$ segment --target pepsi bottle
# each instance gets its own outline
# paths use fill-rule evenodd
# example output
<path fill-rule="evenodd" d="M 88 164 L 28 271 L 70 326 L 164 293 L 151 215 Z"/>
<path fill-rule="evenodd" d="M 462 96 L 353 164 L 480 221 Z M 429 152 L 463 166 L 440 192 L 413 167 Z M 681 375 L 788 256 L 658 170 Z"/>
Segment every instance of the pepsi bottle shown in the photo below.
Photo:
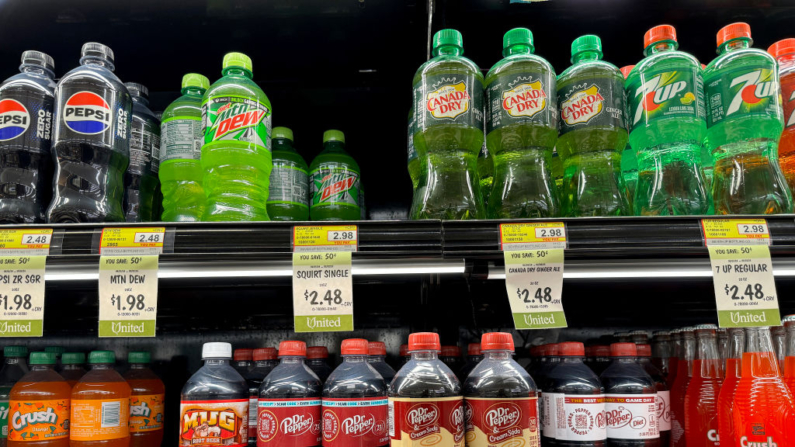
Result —
<path fill-rule="evenodd" d="M 123 207 L 124 185 L 124 175 L 129 163 L 129 141 L 131 128 L 132 100 L 127 89 L 114 74 L 114 55 L 111 49 L 99 43 L 85 43 L 81 52 L 80 66 L 67 73 L 58 83 L 55 93 L 56 101 L 53 143 L 53 153 L 55 164 L 54 195 L 47 212 L 47 220 L 52 223 L 65 222 L 120 222 L 125 220 Z"/>
<path fill-rule="evenodd" d="M 160 122 L 149 108 L 149 93 L 147 88 L 143 85 L 135 83 L 124 83 L 133 99 L 133 109 L 129 148 L 130 161 L 125 176 L 124 209 L 126 222 L 149 222 L 157 220 L 155 199 L 159 180 L 158 174 L 160 146 Z"/>
<path fill-rule="evenodd" d="M 19 73 L 0 84 L 0 223 L 33 223 L 45 221 L 45 211 L 51 197 L 50 185 L 52 174 L 50 149 L 55 86 L 54 77 L 54 63 L 52 57 L 37 51 L 24 51 Z"/>

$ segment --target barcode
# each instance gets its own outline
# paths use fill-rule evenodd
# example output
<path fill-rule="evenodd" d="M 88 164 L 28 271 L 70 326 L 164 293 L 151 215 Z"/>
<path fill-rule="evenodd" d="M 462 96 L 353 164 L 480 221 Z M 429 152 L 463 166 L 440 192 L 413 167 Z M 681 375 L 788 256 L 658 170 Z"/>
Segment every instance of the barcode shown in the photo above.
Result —
<path fill-rule="evenodd" d="M 390 437 L 395 437 L 396 430 L 395 429 L 395 423 L 394 414 L 395 410 L 393 401 L 388 401 L 388 421 L 389 433 Z"/>
<path fill-rule="evenodd" d="M 102 428 L 111 427 L 116 427 L 120 426 L 121 401 L 111 401 L 109 402 L 102 402 L 102 411 L 101 426 Z"/>

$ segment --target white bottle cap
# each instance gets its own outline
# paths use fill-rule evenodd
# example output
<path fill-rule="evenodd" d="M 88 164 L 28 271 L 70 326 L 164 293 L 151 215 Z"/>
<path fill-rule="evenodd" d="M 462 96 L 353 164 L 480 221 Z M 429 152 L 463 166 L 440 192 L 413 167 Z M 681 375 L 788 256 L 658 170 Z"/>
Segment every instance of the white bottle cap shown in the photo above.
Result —
<path fill-rule="evenodd" d="M 204 343 L 202 351 L 202 359 L 215 358 L 221 358 L 232 359 L 232 347 L 230 343 L 218 342 L 212 342 L 210 343 Z"/>

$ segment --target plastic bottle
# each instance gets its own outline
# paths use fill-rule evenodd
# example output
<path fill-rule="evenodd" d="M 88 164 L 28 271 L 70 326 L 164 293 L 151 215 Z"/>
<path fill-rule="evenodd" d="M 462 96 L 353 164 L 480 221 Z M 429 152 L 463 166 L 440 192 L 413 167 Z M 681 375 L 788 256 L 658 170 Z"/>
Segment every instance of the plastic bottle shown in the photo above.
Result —
<path fill-rule="evenodd" d="M 706 213 L 709 209 L 710 199 L 701 163 L 701 146 L 706 134 L 706 118 L 703 79 L 699 61 L 691 55 L 677 50 L 676 30 L 667 24 L 651 28 L 644 36 L 645 58 L 635 66 L 626 80 L 630 135 L 630 144 L 637 151 L 638 181 L 633 203 L 636 215 L 698 215 Z"/>
<path fill-rule="evenodd" d="M 489 152 L 484 139 L 484 145 L 479 154 L 477 159 L 478 175 L 481 195 L 485 209 L 488 209 L 489 198 L 493 189 L 494 171 L 494 156 Z"/>
<path fill-rule="evenodd" d="M 600 37 L 593 35 L 585 35 L 574 40 L 571 45 L 572 65 L 558 76 L 558 103 L 561 115 L 561 135 L 556 147 L 563 163 L 564 175 L 562 197 L 563 215 L 572 217 L 585 216 L 616 216 L 632 214 L 626 195 L 626 188 L 621 170 L 621 157 L 628 140 L 625 113 L 626 105 L 623 76 L 617 67 L 602 60 L 602 47 Z"/>
<path fill-rule="evenodd" d="M 643 344 L 648 346 L 650 339 L 649 341 L 649 336 L 647 331 L 639 330 L 629 332 L 629 336 L 631 341 L 637 345 Z"/>
<path fill-rule="evenodd" d="M 562 162 L 556 148 L 553 148 L 553 156 L 551 166 L 551 170 L 552 176 L 554 180 L 557 191 L 557 195 L 559 196 L 563 186 L 563 167 Z"/>
<path fill-rule="evenodd" d="M 328 349 L 324 346 L 311 346 L 306 349 L 306 365 L 320 378 L 321 382 L 325 382 L 325 381 L 331 373 L 333 369 L 328 364 L 328 356 L 329 358 Z"/>
<path fill-rule="evenodd" d="M 652 348 L 652 364 L 659 369 L 667 383 L 667 377 L 671 374 L 670 358 L 672 355 L 672 350 L 670 332 L 666 331 L 657 331 L 653 333 Z"/>
<path fill-rule="evenodd" d="M 248 446 L 255 446 L 257 441 L 258 404 L 259 394 L 259 388 L 264 380 L 273 369 L 278 365 L 277 352 L 276 348 L 261 348 L 253 350 L 253 356 L 254 364 L 253 368 L 244 375 L 249 387 L 248 439 Z"/>
<path fill-rule="evenodd" d="M 318 377 L 304 362 L 307 352 L 306 343 L 299 341 L 281 341 L 279 348 L 280 362 L 263 381 L 259 389 L 257 445 L 261 447 L 282 447 L 286 446 L 301 447 L 320 446 L 322 437 L 321 428 L 321 406 L 322 384 Z"/>
<path fill-rule="evenodd" d="M 128 361 L 130 368 L 123 376 L 131 388 L 129 428 L 130 426 L 130 447 L 145 447 L 160 446 L 163 440 L 164 430 L 165 404 L 165 386 L 163 382 L 150 368 L 151 356 L 150 352 L 129 352 Z"/>
<path fill-rule="evenodd" d="M 411 358 L 398 372 L 388 387 L 388 395 L 389 427 L 392 447 L 416 447 L 434 445 L 449 447 L 464 447 L 465 419 L 461 384 L 449 367 L 440 361 L 437 356 L 441 348 L 438 333 L 410 333 L 408 347 Z"/>
<path fill-rule="evenodd" d="M 621 169 L 627 193 L 627 199 L 633 214 L 634 212 L 633 202 L 638 178 L 638 168 L 636 151 L 632 149 L 629 138 L 621 156 Z M 620 70 L 625 79 L 626 79 L 635 65 L 629 65 L 620 68 Z"/>
<path fill-rule="evenodd" d="M 489 199 L 488 216 L 492 218 L 549 217 L 560 214 L 560 202 L 551 171 L 552 154 L 558 135 L 558 115 L 555 72 L 551 64 L 541 57 L 534 54 L 533 35 L 526 27 L 509 30 L 503 37 L 503 58 L 493 66 L 486 76 L 485 88 L 487 97 L 487 147 L 494 156 L 494 186 Z"/>
<path fill-rule="evenodd" d="M 783 320 L 784 325 L 787 332 L 786 341 L 787 351 L 784 368 L 784 379 L 794 397 L 795 395 L 795 315 L 788 315 Z"/>
<path fill-rule="evenodd" d="M 399 348 L 400 364 L 397 366 L 401 367 L 411 359 L 411 357 L 408 350 L 408 344 L 401 344 Z"/>
<path fill-rule="evenodd" d="M 734 405 L 734 397 L 741 374 L 742 367 L 741 363 L 745 346 L 745 331 L 741 328 L 731 328 L 729 331 L 729 354 L 726 361 L 726 372 L 724 382 L 718 400 L 718 417 L 719 437 L 724 443 L 730 447 L 735 447 L 733 419 Z"/>
<path fill-rule="evenodd" d="M 207 206 L 202 221 L 269 221 L 266 206 L 269 188 L 269 178 L 272 168 L 271 145 L 271 130 L 272 108 L 269 99 L 253 80 L 251 58 L 241 53 L 227 53 L 223 59 L 222 77 L 205 92 L 202 101 L 204 143 L 201 150 L 201 162 L 204 172 L 204 190 L 207 197 Z"/>
<path fill-rule="evenodd" d="M 23 376 L 29 372 L 25 359 L 28 355 L 28 351 L 27 347 L 19 346 L 7 346 L 3 349 L 4 359 L 4 363 L 2 369 L 0 369 L 0 446 L 5 447 L 6 445 L 8 433 L 9 397 L 12 388 Z"/>
<path fill-rule="evenodd" d="M 370 341 L 368 347 L 369 348 L 367 361 L 382 377 L 387 385 L 392 381 L 396 373 L 394 369 L 386 363 L 385 359 L 386 355 L 386 348 L 384 342 L 376 342 Z"/>
<path fill-rule="evenodd" d="M 128 447 L 130 443 L 130 431 L 129 424 L 131 387 L 119 373 L 114 370 L 116 354 L 112 351 L 92 351 L 89 355 L 90 370 L 84 375 L 72 389 L 71 400 L 70 435 L 70 447 Z"/>
<path fill-rule="evenodd" d="M 672 350 L 671 351 L 672 356 L 669 359 L 669 373 L 666 379 L 669 389 L 673 389 L 674 384 L 678 373 L 679 363 L 679 357 L 683 355 L 682 352 L 683 346 L 682 329 L 676 329 L 671 331 Z"/>
<path fill-rule="evenodd" d="M 62 355 L 62 364 L 63 366 L 60 374 L 67 382 L 70 386 L 74 386 L 79 380 L 87 372 L 85 368 L 86 357 L 84 353 L 80 352 L 67 352 Z"/>
<path fill-rule="evenodd" d="M 34 352 L 31 356 L 31 370 L 18 381 L 11 390 L 8 414 L 9 423 L 8 446 L 13 447 L 31 446 L 36 447 L 69 447 L 70 408 L 71 388 L 58 373 L 54 371 L 56 360 L 54 353 Z"/>
<path fill-rule="evenodd" d="M 776 359 L 769 330 L 767 327 L 746 328 L 746 347 L 743 355 L 741 376 L 735 392 L 733 418 L 735 434 L 734 446 L 744 446 L 781 447 L 795 445 L 795 403 L 792 395 L 782 379 Z"/>
<path fill-rule="evenodd" d="M 202 96 L 209 87 L 209 81 L 204 75 L 189 73 L 183 76 L 181 83 L 181 96 L 169 105 L 163 113 L 161 127 L 161 147 L 159 175 L 163 199 L 162 204 L 163 209 L 162 218 L 163 222 L 193 222 L 200 221 L 205 210 L 206 200 L 203 185 L 203 172 L 201 164 L 201 149 L 204 139 L 202 124 Z"/>
<path fill-rule="evenodd" d="M 367 360 L 369 350 L 367 339 L 347 339 L 342 341 L 340 350 L 343 360 L 327 379 L 322 392 L 322 430 L 324 447 L 348 446 L 353 447 L 367 447 L 386 446 L 390 444 L 387 414 L 387 406 L 386 385 L 383 378 Z"/>
<path fill-rule="evenodd" d="M 538 399 L 536 386 L 533 380 L 521 366 L 512 359 L 514 346 L 512 334 L 495 332 L 483 334 L 481 341 L 481 347 L 485 358 L 472 371 L 465 382 L 464 387 L 466 422 L 466 442 L 469 447 L 506 446 L 517 445 L 531 447 L 539 447 L 538 417 L 537 410 Z"/>
<path fill-rule="evenodd" d="M 536 382 L 540 396 L 546 383 L 546 378 L 550 371 L 556 367 L 560 363 L 561 359 L 559 355 L 559 348 L 558 344 L 547 344 L 544 350 L 544 353 L 546 360 L 541 367 L 536 370 L 533 377 Z M 541 410 L 542 415 L 543 417 L 543 410 Z"/>
<path fill-rule="evenodd" d="M 636 360 L 637 350 L 635 343 L 615 343 L 610 346 L 613 361 L 600 377 L 606 397 L 607 435 L 607 447 L 661 447 L 660 436 L 656 416 L 656 388 L 653 380 Z"/>
<path fill-rule="evenodd" d="M 325 221 L 358 220 L 361 216 L 359 200 L 361 184 L 360 179 L 360 169 L 357 163 L 345 150 L 345 137 L 342 131 L 336 130 L 327 130 L 323 136 L 323 151 L 311 162 L 309 179 L 310 185 L 310 217 L 312 221 Z"/>
<path fill-rule="evenodd" d="M 55 372 L 60 372 L 62 368 L 62 355 L 66 352 L 66 348 L 59 346 L 48 346 L 44 348 L 43 352 L 54 353 L 56 357 L 56 364 L 54 368 Z"/>
<path fill-rule="evenodd" d="M 125 176 L 125 187 L 124 202 L 125 218 L 127 222 L 153 222 L 155 203 L 155 192 L 159 182 L 158 175 L 160 151 L 160 123 L 149 108 L 149 96 L 148 89 L 143 85 L 129 82 L 124 84 L 133 99 L 133 107 L 132 122 L 129 146 L 130 154 L 130 161 Z"/>
<path fill-rule="evenodd" d="M 420 159 L 416 151 L 413 140 L 415 124 L 414 115 L 414 109 L 413 107 L 409 110 L 408 121 L 407 156 L 408 154 L 407 166 L 408 172 L 412 182 L 413 190 L 416 193 L 420 180 L 421 172 Z"/>
<path fill-rule="evenodd" d="M 273 137 L 272 141 L 273 147 L 273 168 L 271 174 L 267 207 L 268 214 L 271 220 L 282 221 L 309 221 L 309 169 L 303 157 L 297 153 L 293 146 L 294 139 L 292 130 L 285 127 L 275 127 L 273 131 Z"/>
<path fill-rule="evenodd" d="M 534 346 L 530 348 L 531 358 L 531 363 L 527 365 L 526 369 L 529 374 L 536 380 L 538 372 L 548 360 L 546 356 L 546 345 L 541 345 L 539 346 Z"/>
<path fill-rule="evenodd" d="M 725 378 L 726 371 L 725 369 L 729 351 L 728 346 L 728 333 L 726 328 L 720 328 L 717 330 L 718 342 L 718 350 L 721 362 L 721 371 L 724 378 Z"/>
<path fill-rule="evenodd" d="M 231 343 L 204 343 L 202 350 L 202 357 L 204 364 L 186 383 L 182 389 L 180 405 L 180 427 L 179 446 L 198 446 L 202 447 L 219 446 L 243 447 L 247 445 L 249 393 L 247 384 L 243 378 L 230 364 L 232 353 Z"/>
<path fill-rule="evenodd" d="M 789 38 L 775 43 L 768 48 L 768 52 L 776 59 L 781 86 L 781 98 L 783 105 L 783 111 L 784 129 L 781 135 L 779 146 L 779 163 L 784 177 L 790 189 L 791 193 L 795 194 L 795 126 L 795 79 L 795 39 Z"/>
<path fill-rule="evenodd" d="M 418 68 L 413 80 L 414 115 L 416 122 L 413 142 L 420 158 L 425 158 L 427 186 L 422 196 L 414 195 L 421 203 L 412 205 L 414 219 L 446 219 L 455 220 L 484 218 L 485 214 L 477 172 L 477 156 L 483 145 L 483 77 L 477 65 L 463 56 L 463 38 L 457 30 L 445 29 L 435 33 L 433 40 L 433 57 Z"/>
<path fill-rule="evenodd" d="M 50 203 L 52 192 L 52 172 L 51 148 L 54 101 L 54 60 L 46 54 L 36 51 L 24 51 L 20 73 L 9 78 L 0 85 L 0 171 L 0 223 L 11 223 L 15 224 L 45 222 L 45 209 Z"/>
<path fill-rule="evenodd" d="M 461 355 L 461 351 L 460 347 L 456 346 L 446 345 L 442 345 L 440 353 L 439 360 L 446 364 L 453 372 L 458 371 L 463 365 Z"/>
<path fill-rule="evenodd" d="M 768 53 L 758 49 L 751 48 L 752 42 L 749 24 L 735 23 L 722 28 L 717 35 L 719 56 L 710 63 L 704 71 L 705 90 L 708 104 L 708 142 L 715 164 L 713 175 L 713 195 L 716 214 L 771 214 L 792 212 L 792 196 L 778 163 L 778 141 L 784 128 L 779 87 L 779 77 L 775 59 Z"/>
<path fill-rule="evenodd" d="M 473 369 L 482 361 L 484 357 L 482 353 L 480 343 L 469 343 L 467 349 L 467 355 L 466 362 L 462 368 L 458 371 L 457 375 L 461 380 L 466 381 L 466 379 Z"/>
<path fill-rule="evenodd" d="M 777 358 L 779 362 L 779 366 L 781 371 L 783 371 L 786 354 L 786 329 L 782 326 L 777 326 L 775 327 L 771 327 L 771 335 Z"/>
<path fill-rule="evenodd" d="M 132 99 L 127 89 L 114 73 L 114 55 L 111 49 L 99 43 L 85 43 L 81 51 L 81 66 L 72 70 L 61 78 L 55 90 L 56 102 L 52 153 L 55 163 L 53 199 L 47 210 L 47 220 L 52 223 L 67 222 L 124 222 L 123 198 L 124 194 L 124 174 L 129 163 L 129 150 L 132 116 Z"/>
<path fill-rule="evenodd" d="M 233 355 L 233 361 L 232 365 L 238 372 L 241 376 L 245 376 L 251 369 L 253 364 L 253 349 L 235 349 Z"/>
<path fill-rule="evenodd" d="M 610 352 L 610 347 L 605 345 L 599 345 L 594 347 L 594 363 L 592 369 L 597 376 L 601 376 L 601 374 L 612 362 Z"/>
<path fill-rule="evenodd" d="M 695 359 L 696 350 L 697 346 L 693 328 L 684 328 L 681 333 L 682 341 L 677 368 L 678 368 L 676 378 L 671 389 L 671 417 L 672 429 L 671 436 L 672 438 L 671 447 L 685 447 L 687 442 L 685 434 L 685 399 L 692 374 L 693 362 Z"/>
<path fill-rule="evenodd" d="M 695 326 L 695 332 L 697 340 L 697 354 L 694 360 L 690 379 L 685 398 L 684 414 L 686 445 L 690 447 L 711 447 L 720 445 L 718 433 L 718 399 L 723 381 L 720 366 L 720 359 L 717 347 L 717 326 L 709 324 Z"/>
<path fill-rule="evenodd" d="M 662 373 L 652 362 L 652 350 L 650 345 L 646 344 L 636 344 L 638 358 L 638 362 L 652 379 L 654 382 L 657 393 L 656 406 L 656 418 L 660 435 L 660 442 L 661 446 L 669 446 L 671 439 L 671 413 L 670 415 L 671 403 L 670 392 Z"/>

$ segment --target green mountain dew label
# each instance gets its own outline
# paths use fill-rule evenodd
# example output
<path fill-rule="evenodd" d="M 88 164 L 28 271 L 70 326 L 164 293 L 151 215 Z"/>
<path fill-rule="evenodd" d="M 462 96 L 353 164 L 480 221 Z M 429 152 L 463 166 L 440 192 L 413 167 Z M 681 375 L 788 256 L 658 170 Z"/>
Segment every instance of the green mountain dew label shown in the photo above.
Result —
<path fill-rule="evenodd" d="M 269 107 L 249 98 L 234 96 L 209 97 L 202 105 L 202 113 L 204 132 L 204 144 L 220 141 L 237 141 L 256 144 L 255 145 L 271 150 L 271 120 L 272 112 Z"/>
<path fill-rule="evenodd" d="M 360 192 L 359 173 L 346 167 L 333 167 L 321 166 L 310 173 L 310 185 L 312 198 L 311 207 L 325 206 L 330 205 L 346 205 L 359 207 L 359 198 Z"/>
<path fill-rule="evenodd" d="M 771 63 L 726 70 L 706 85 L 706 93 L 708 101 L 708 127 L 715 125 L 726 119 L 751 115 L 763 115 L 782 119 L 782 115 L 778 85 L 778 76 L 775 66 Z"/>
<path fill-rule="evenodd" d="M 690 69 L 671 71 L 643 71 L 641 78 L 644 82 L 634 82 L 628 86 L 628 92 L 630 128 L 632 131 L 637 127 L 647 125 L 658 119 L 674 117 L 686 117 L 706 119 L 704 100 L 703 78 L 700 70 L 695 67 Z"/>
<path fill-rule="evenodd" d="M 177 159 L 200 160 L 201 154 L 201 148 L 203 141 L 203 135 L 201 119 L 190 117 L 175 117 L 164 120 L 161 126 L 161 142 L 160 161 L 163 162 L 168 160 Z"/>
<path fill-rule="evenodd" d="M 414 86 L 414 116 L 417 121 L 415 125 L 419 131 L 436 125 L 455 124 L 464 124 L 482 130 L 483 124 L 483 94 L 481 81 L 473 75 L 463 75 L 450 74 L 446 75 L 431 75 L 424 78 Z"/>
<path fill-rule="evenodd" d="M 309 188 L 309 176 L 307 171 L 299 167 L 293 163 L 274 160 L 270 178 L 269 195 L 267 203 L 272 204 L 280 203 L 297 205 L 308 208 Z"/>
<path fill-rule="evenodd" d="M 557 99 L 560 109 L 560 135 L 566 134 L 571 131 L 589 127 L 608 127 L 625 128 L 625 96 L 623 83 L 616 77 L 611 78 L 587 78 L 559 89 L 557 93 Z"/>
<path fill-rule="evenodd" d="M 554 95 L 555 79 L 551 72 L 530 72 L 521 75 L 511 74 L 498 76 L 487 88 L 487 133 L 509 125 L 520 123 L 534 123 L 557 128 L 557 102 Z"/>

